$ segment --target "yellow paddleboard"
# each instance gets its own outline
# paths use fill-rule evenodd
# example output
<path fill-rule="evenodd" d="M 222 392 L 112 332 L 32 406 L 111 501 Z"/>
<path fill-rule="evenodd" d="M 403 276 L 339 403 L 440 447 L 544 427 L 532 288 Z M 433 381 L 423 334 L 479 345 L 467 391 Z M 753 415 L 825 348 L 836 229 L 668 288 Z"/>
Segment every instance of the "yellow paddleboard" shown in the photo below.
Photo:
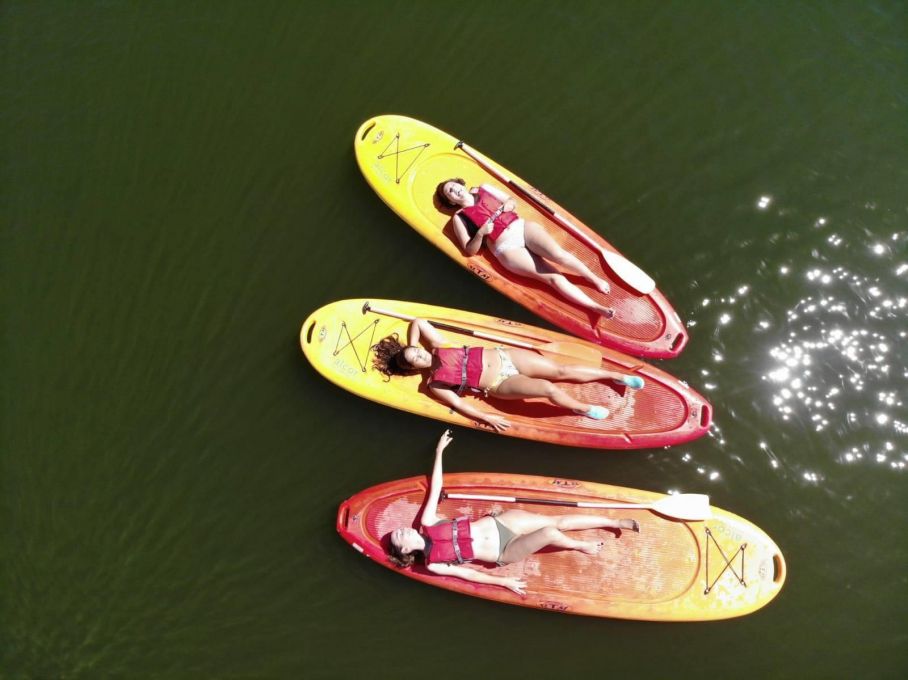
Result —
<path fill-rule="evenodd" d="M 646 383 L 641 390 L 629 390 L 610 381 L 586 383 L 559 383 L 560 387 L 579 400 L 608 407 L 610 414 L 605 420 L 595 420 L 557 407 L 543 399 L 507 400 L 464 394 L 479 409 L 506 417 L 511 424 L 505 435 L 591 448 L 650 448 L 676 444 L 704 435 L 710 427 L 712 408 L 702 396 L 669 374 L 622 353 L 558 333 L 500 318 L 415 303 L 372 299 L 371 307 L 502 337 L 499 341 L 485 340 L 445 328 L 441 333 L 454 344 L 491 347 L 517 342 L 532 344 L 567 343 L 584 352 L 591 352 L 601 367 L 639 375 Z M 366 299 L 333 302 L 313 312 L 303 324 L 300 338 L 304 354 L 316 370 L 342 388 L 373 401 L 449 423 L 488 430 L 487 424 L 473 421 L 453 411 L 428 391 L 426 375 L 397 376 L 388 380 L 373 368 L 373 345 L 394 332 L 406 343 L 408 322 L 383 314 L 364 310 Z M 572 358 L 561 355 L 555 358 L 565 363 L 579 363 Z"/>
<path fill-rule="evenodd" d="M 638 356 L 664 358 L 678 356 L 689 337 L 675 310 L 658 290 L 643 294 L 628 285 L 622 277 L 628 268 L 635 269 L 608 241 L 511 172 L 482 155 L 481 163 L 468 154 L 476 151 L 457 147 L 458 139 L 425 123 L 404 116 L 384 115 L 368 119 L 357 132 L 354 145 L 357 161 L 366 180 L 387 205 L 429 241 L 482 280 L 550 322 L 579 337 Z M 616 310 L 614 318 L 604 319 L 568 301 L 547 284 L 515 275 L 503 267 L 486 246 L 473 258 L 466 255 L 455 240 L 451 219 L 453 211 L 441 207 L 434 195 L 439 182 L 457 177 L 463 178 L 469 188 L 485 183 L 498 187 L 516 200 L 518 216 L 541 224 L 563 248 L 574 254 L 598 275 L 610 282 L 611 292 L 605 296 L 575 275 L 565 274 L 590 297 Z M 534 199 L 569 221 L 577 230 L 568 229 Z M 610 266 L 600 254 L 601 250 L 609 257 Z"/>

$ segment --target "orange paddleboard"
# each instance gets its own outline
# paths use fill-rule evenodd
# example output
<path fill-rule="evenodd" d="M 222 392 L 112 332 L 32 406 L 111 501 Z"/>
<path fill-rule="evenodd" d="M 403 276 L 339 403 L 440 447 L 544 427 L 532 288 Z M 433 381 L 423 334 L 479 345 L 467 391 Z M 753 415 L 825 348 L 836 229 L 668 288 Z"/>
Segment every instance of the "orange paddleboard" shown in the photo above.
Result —
<path fill-rule="evenodd" d="M 786 577 L 786 563 L 778 547 L 759 527 L 729 512 L 712 508 L 713 518 L 699 523 L 668 519 L 649 510 L 622 510 L 585 509 L 524 503 L 444 499 L 439 504 L 439 515 L 451 519 L 466 515 L 472 522 L 494 511 L 520 509 L 539 514 L 600 513 L 612 518 L 631 517 L 640 521 L 641 533 L 601 529 L 570 532 L 571 537 L 606 541 L 601 554 L 594 556 L 571 550 L 546 550 L 504 567 L 479 563 L 466 564 L 470 568 L 527 581 L 526 595 L 519 595 L 499 586 L 480 584 L 429 572 L 420 562 L 401 571 L 385 559 L 389 532 L 401 526 L 419 527 L 418 519 L 428 488 L 428 479 L 422 476 L 379 485 L 361 492 L 339 505 L 336 529 L 359 553 L 410 578 L 460 593 L 553 612 L 656 621 L 707 621 L 742 616 L 765 606 L 780 592 Z M 444 491 L 450 493 L 634 504 L 650 504 L 666 496 L 655 493 L 574 480 L 496 473 L 457 473 L 444 476 Z"/>

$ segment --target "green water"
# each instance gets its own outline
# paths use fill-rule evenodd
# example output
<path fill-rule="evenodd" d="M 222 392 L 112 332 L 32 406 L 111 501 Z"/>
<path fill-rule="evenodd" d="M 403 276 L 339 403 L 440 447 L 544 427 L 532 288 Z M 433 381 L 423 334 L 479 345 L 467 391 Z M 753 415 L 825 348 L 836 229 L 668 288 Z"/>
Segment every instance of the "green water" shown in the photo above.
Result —
<path fill-rule="evenodd" d="M 906 337 L 908 309 L 908 16 L 904 2 L 817 2 L 209 3 L 0 3 L 0 207 L 3 334 L 0 355 L 0 677 L 5 679 L 411 677 L 446 677 L 901 678 L 908 674 L 908 433 Z M 351 144 L 358 124 L 378 113 L 408 114 L 459 136 L 554 197 L 653 275 L 690 327 L 692 341 L 680 358 L 659 364 L 709 397 L 716 413 L 712 435 L 670 450 L 599 453 L 458 430 L 447 468 L 552 475 L 654 490 L 709 493 L 714 504 L 752 520 L 776 540 L 789 562 L 787 586 L 767 608 L 740 620 L 675 626 L 564 616 L 464 597 L 410 581 L 359 557 L 334 531 L 337 503 L 372 484 L 428 472 L 440 424 L 366 402 L 329 384 L 308 366 L 297 343 L 301 322 L 318 305 L 349 297 L 406 299 L 542 323 L 450 262 L 381 204 L 357 171 Z"/>

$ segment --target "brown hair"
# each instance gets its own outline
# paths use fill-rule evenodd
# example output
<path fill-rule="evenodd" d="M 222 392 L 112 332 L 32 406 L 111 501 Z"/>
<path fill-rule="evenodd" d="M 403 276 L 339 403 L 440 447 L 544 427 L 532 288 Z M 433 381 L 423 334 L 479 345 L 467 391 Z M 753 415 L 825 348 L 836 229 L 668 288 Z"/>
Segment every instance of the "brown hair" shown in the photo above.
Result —
<path fill-rule="evenodd" d="M 387 377 L 386 383 L 393 375 L 406 375 L 412 372 L 415 368 L 407 362 L 403 355 L 403 351 L 407 346 L 400 344 L 398 333 L 393 333 L 372 347 L 374 355 L 373 360 L 373 368 Z"/>
<path fill-rule="evenodd" d="M 437 187 L 436 192 L 436 196 L 442 205 L 448 208 L 454 208 L 458 206 L 451 202 L 444 193 L 444 186 L 451 181 L 465 186 L 465 180 L 461 178 L 451 178 L 440 183 Z"/>
<path fill-rule="evenodd" d="M 405 568 L 411 566 L 415 563 L 417 554 L 419 551 L 414 551 L 407 554 L 404 554 L 399 547 L 392 542 L 390 544 L 389 553 L 386 558 L 394 565 L 399 568 Z"/>

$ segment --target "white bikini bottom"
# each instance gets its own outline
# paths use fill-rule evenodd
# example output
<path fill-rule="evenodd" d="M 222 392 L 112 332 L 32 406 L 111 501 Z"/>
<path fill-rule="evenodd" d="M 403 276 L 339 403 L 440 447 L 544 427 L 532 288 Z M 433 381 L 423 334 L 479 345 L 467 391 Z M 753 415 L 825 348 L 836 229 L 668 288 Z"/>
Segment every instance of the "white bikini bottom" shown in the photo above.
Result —
<path fill-rule="evenodd" d="M 519 219 L 512 222 L 494 243 L 493 253 L 498 256 L 502 253 L 512 250 L 526 247 L 524 220 Z"/>

